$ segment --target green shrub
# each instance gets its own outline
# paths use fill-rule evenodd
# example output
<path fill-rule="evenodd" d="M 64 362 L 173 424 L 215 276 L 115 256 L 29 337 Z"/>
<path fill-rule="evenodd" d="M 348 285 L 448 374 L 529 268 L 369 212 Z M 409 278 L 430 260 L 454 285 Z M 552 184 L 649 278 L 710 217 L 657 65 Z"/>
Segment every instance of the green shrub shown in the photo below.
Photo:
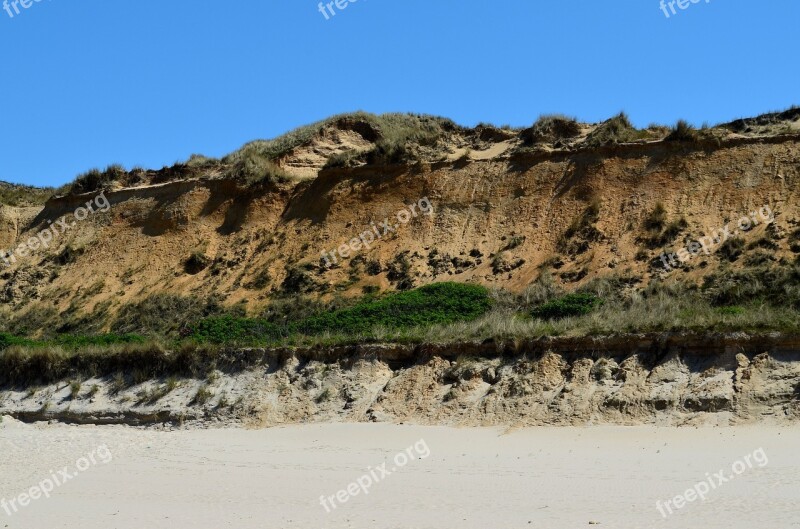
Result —
<path fill-rule="evenodd" d="M 525 146 L 529 146 L 538 143 L 553 143 L 559 140 L 566 139 L 570 139 L 580 135 L 581 129 L 580 124 L 573 118 L 560 115 L 546 115 L 540 117 L 530 128 L 523 130 L 520 134 L 520 138 Z"/>
<path fill-rule="evenodd" d="M 360 153 L 355 150 L 348 150 L 331 155 L 327 160 L 324 168 L 332 168 L 353 167 L 359 164 L 360 158 Z"/>
<path fill-rule="evenodd" d="M 286 293 L 294 294 L 307 293 L 313 292 L 320 289 L 321 285 L 314 279 L 307 269 L 299 266 L 286 266 L 286 276 L 281 284 L 281 290 Z"/>
<path fill-rule="evenodd" d="M 228 315 L 206 318 L 191 325 L 189 336 L 200 342 L 250 344 L 275 342 L 290 335 L 302 334 L 311 336 L 326 333 L 350 335 L 368 335 L 376 326 L 398 329 L 449 323 L 474 319 L 488 311 L 491 305 L 487 290 L 480 286 L 454 283 L 438 283 L 411 291 L 389 294 L 377 300 L 372 292 L 354 306 L 303 317 L 302 312 L 292 311 L 286 312 L 287 317 L 283 318 L 276 313 L 271 320 L 236 317 Z"/>
<path fill-rule="evenodd" d="M 236 153 L 223 159 L 228 166 L 226 176 L 237 180 L 250 187 L 274 184 L 289 181 L 289 175 L 282 169 L 266 154 L 260 150 L 258 145 L 254 143 L 247 145 Z"/>
<path fill-rule="evenodd" d="M 604 122 L 595 128 L 586 138 L 585 143 L 587 147 L 594 148 L 606 145 L 630 142 L 643 137 L 647 134 L 642 131 L 638 131 L 631 123 L 628 117 L 625 113 L 621 113 L 616 116 Z"/>
<path fill-rule="evenodd" d="M 533 316 L 537 318 L 548 320 L 568 317 L 585 315 L 591 312 L 602 304 L 602 300 L 595 295 L 590 293 L 572 293 L 551 301 L 539 306 L 533 310 Z"/>
<path fill-rule="evenodd" d="M 11 334 L 7 333 L 0 333 L 0 351 L 15 345 L 32 347 L 41 344 L 41 342 L 37 342 L 26 338 L 15 336 Z"/>
<path fill-rule="evenodd" d="M 117 344 L 122 344 L 145 343 L 146 339 L 138 334 L 122 334 L 108 333 L 110 334 L 88 335 L 75 335 L 67 334 L 57 335 L 51 342 L 66 349 L 73 349 L 75 350 L 89 346 L 107 346 Z"/>
<path fill-rule="evenodd" d="M 677 142 L 690 142 L 698 140 L 698 133 L 686 120 L 679 120 L 676 125 L 671 131 L 664 141 Z"/>
<path fill-rule="evenodd" d="M 363 301 L 351 308 L 330 312 L 309 318 L 293 327 L 296 331 L 311 335 L 328 332 L 354 335 L 370 333 L 374 327 L 397 328 L 442 324 L 475 319 L 489 310 L 491 304 L 487 290 L 481 286 L 447 282 L 429 285 L 410 291 L 390 294 L 380 299 Z"/>
<path fill-rule="evenodd" d="M 31 186 L 9 183 L 0 181 L 0 204 L 12 206 L 39 206 L 44 205 L 47 200 L 59 191 L 51 187 L 40 188 Z"/>
<path fill-rule="evenodd" d="M 396 284 L 397 290 L 411 290 L 414 286 L 414 279 L 412 273 L 412 266 L 408 256 L 408 251 L 397 254 L 394 260 L 388 263 L 387 268 L 387 279 Z"/>
<path fill-rule="evenodd" d="M 800 265 L 778 266 L 772 264 L 739 270 L 722 269 L 704 278 L 703 291 L 712 304 L 719 306 L 740 305 L 757 302 L 761 302 L 774 306 L 781 306 L 795 308 L 800 308 Z"/>
<path fill-rule="evenodd" d="M 221 296 L 213 295 L 205 299 L 193 296 L 182 296 L 170 294 L 152 294 L 138 303 L 125 305 L 121 308 L 112 326 L 112 331 L 119 334 L 135 333 L 150 336 L 164 337 L 177 334 L 181 329 L 186 328 L 190 324 L 206 317 L 221 315 L 231 311 L 223 308 Z"/>
<path fill-rule="evenodd" d="M 191 330 L 191 336 L 196 340 L 201 342 L 222 343 L 233 343 L 246 344 L 271 341 L 278 339 L 281 335 L 279 326 L 262 319 L 249 319 L 226 315 L 222 316 L 207 318 L 192 325 Z"/>
<path fill-rule="evenodd" d="M 579 217 L 575 218 L 559 240 L 558 243 L 560 250 L 571 255 L 579 254 L 585 252 L 589 247 L 589 242 L 598 240 L 602 237 L 602 233 L 595 227 L 600 215 L 601 204 L 598 199 L 593 199 Z"/>
<path fill-rule="evenodd" d="M 645 229 L 652 232 L 658 232 L 663 229 L 667 221 L 667 213 L 666 209 L 662 203 L 658 202 L 651 213 L 645 218 L 644 225 Z"/>
<path fill-rule="evenodd" d="M 728 238 L 719 248 L 718 253 L 720 257 L 729 261 L 732 262 L 736 261 L 742 254 L 745 248 L 745 243 L 743 239 L 739 237 Z"/>
<path fill-rule="evenodd" d="M 108 166 L 103 172 L 95 168 L 78 176 L 69 187 L 69 194 L 73 195 L 89 193 L 103 189 L 111 183 L 125 179 L 127 172 L 121 165 L 115 164 Z"/>

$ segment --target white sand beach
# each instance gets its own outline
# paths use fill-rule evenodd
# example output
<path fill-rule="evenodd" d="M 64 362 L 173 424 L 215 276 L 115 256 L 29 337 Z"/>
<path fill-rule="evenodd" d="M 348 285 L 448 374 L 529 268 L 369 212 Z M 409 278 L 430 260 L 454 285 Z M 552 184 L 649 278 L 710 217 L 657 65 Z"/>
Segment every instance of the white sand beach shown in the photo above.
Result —
<path fill-rule="evenodd" d="M 0 507 L 0 526 L 13 529 L 270 528 L 519 528 L 572 529 L 591 526 L 607 528 L 800 528 L 800 460 L 797 456 L 800 429 L 775 427 L 683 428 L 628 427 L 538 428 L 515 430 L 372 424 L 335 424 L 285 427 L 258 430 L 226 429 L 159 431 L 116 426 L 26 425 L 6 417 L 0 426 L 0 499 L 12 500 L 65 467 L 78 475 L 10 514 Z M 763 466 L 755 464 L 708 493 L 706 500 L 690 502 L 665 519 L 656 507 L 656 502 L 669 500 L 723 469 L 732 476 L 732 465 L 760 448 L 769 460 Z M 358 479 L 385 462 L 389 474 L 327 512 L 319 497 L 333 497 Z M 422 441 L 428 450 L 412 452 L 417 457 L 396 469 L 395 455 Z M 112 457 L 104 464 L 95 448 L 106 445 Z"/>

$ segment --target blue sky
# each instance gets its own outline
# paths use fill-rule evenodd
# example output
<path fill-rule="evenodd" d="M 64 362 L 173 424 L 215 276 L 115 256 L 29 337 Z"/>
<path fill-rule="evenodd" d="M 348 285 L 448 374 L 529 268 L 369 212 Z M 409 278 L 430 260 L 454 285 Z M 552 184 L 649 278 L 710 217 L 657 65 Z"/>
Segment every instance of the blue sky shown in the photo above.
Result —
<path fill-rule="evenodd" d="M 0 102 L 0 180 L 39 185 L 60 185 L 80 172 L 113 163 L 158 168 L 199 153 L 218 157 L 253 139 L 273 137 L 297 126 L 335 114 L 360 109 L 373 112 L 405 111 L 443 115 L 469 126 L 481 121 L 524 126 L 544 113 L 566 113 L 587 121 L 600 121 L 624 109 L 636 124 L 671 123 L 682 117 L 697 124 L 714 123 L 800 104 L 796 27 L 800 12 L 798 0 L 701 0 L 667 19 L 656 0 L 497 0 L 358 0 L 327 20 L 318 10 L 318 0 L 42 0 L 12 17 L 0 10 L 0 74 L 4 96 Z"/>

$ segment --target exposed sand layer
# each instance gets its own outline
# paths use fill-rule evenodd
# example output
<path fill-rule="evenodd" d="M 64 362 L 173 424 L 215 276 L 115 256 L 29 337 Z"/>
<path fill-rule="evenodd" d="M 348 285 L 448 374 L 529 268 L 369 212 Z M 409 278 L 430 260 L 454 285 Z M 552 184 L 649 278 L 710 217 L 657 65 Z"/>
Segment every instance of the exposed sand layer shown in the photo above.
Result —
<path fill-rule="evenodd" d="M 800 528 L 800 458 L 796 457 L 800 429 L 769 427 L 699 428 L 611 427 L 579 428 L 543 428 L 514 430 L 355 424 L 294 426 L 262 430 L 231 429 L 163 431 L 114 426 L 25 425 L 6 417 L 0 428 L 0 498 L 12 499 L 65 465 L 71 468 L 98 445 L 105 443 L 114 459 L 105 464 L 99 461 L 62 486 L 9 517 L 0 509 L 0 526 L 13 529 L 70 528 L 336 528 L 523 528 L 574 529 L 594 522 L 605 528 Z M 672 498 L 724 468 L 730 476 L 732 465 L 760 448 L 768 458 L 767 465 L 755 465 L 709 493 L 705 502 L 693 501 L 665 520 L 656 508 L 656 502 Z M 391 470 L 396 455 L 423 439 L 430 456 L 415 459 L 329 513 L 320 504 L 320 495 L 332 496 L 384 461 Z"/>
<path fill-rule="evenodd" d="M 800 415 L 800 342 L 796 336 L 752 337 L 743 334 L 728 336 L 630 336 L 541 340 L 524 344 L 515 352 L 505 351 L 501 344 L 458 344 L 434 346 L 372 345 L 304 351 L 245 350 L 229 353 L 205 379 L 179 378 L 169 384 L 164 375 L 137 383 L 131 376 L 120 384 L 112 371 L 86 379 L 77 376 L 44 386 L 0 387 L 0 412 L 28 422 L 54 419 L 74 423 L 136 425 L 169 422 L 177 424 L 193 421 L 239 423 L 260 427 L 315 422 L 379 422 L 450 426 L 576 426 L 597 424 L 679 426 L 693 425 L 796 424 Z M 78 389 L 70 384 L 74 379 L 82 381 Z"/>

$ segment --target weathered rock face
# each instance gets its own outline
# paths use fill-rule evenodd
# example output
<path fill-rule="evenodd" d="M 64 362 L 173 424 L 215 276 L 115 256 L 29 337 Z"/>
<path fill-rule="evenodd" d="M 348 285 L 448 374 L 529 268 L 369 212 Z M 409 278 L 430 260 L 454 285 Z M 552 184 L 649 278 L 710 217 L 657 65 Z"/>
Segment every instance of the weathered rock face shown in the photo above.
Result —
<path fill-rule="evenodd" d="M 497 343 L 424 346 L 367 346 L 289 351 L 246 351 L 250 362 L 237 372 L 218 373 L 206 381 L 186 379 L 155 401 L 151 398 L 166 382 L 149 381 L 122 389 L 114 387 L 113 377 L 87 379 L 73 398 L 68 381 L 30 392 L 17 388 L 0 392 L 0 414 L 11 414 L 27 420 L 54 418 L 80 422 L 114 422 L 141 423 L 197 419 L 241 421 L 262 425 L 330 421 L 396 421 L 450 425 L 506 425 L 657 424 L 661 425 L 708 424 L 726 425 L 764 421 L 792 422 L 800 418 L 800 339 L 794 337 L 702 336 L 673 336 L 659 335 L 606 338 L 548 339 L 508 346 Z M 196 395 L 201 387 L 211 396 L 200 402 Z"/>

